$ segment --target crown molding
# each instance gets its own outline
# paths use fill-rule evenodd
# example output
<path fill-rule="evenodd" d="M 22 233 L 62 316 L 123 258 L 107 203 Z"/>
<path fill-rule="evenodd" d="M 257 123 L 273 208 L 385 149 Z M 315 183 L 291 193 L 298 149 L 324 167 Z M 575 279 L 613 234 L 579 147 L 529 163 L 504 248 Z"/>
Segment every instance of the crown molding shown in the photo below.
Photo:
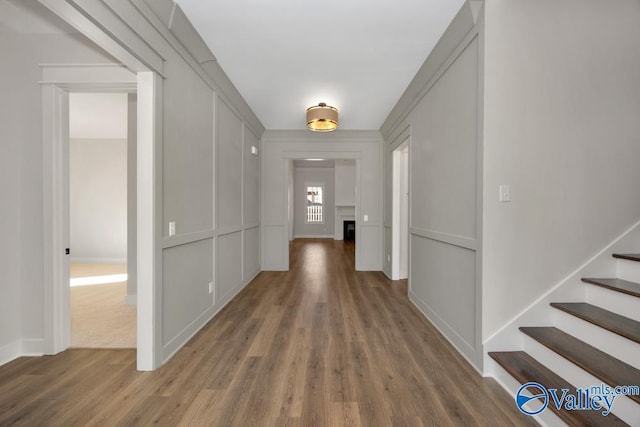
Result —
<path fill-rule="evenodd" d="M 383 140 L 382 134 L 377 130 L 338 130 L 327 133 L 312 132 L 307 130 L 266 130 L 262 136 L 262 141 L 266 143 L 283 142 L 295 143 L 304 142 L 353 142 L 376 143 L 381 143 Z"/>
<path fill-rule="evenodd" d="M 481 25 L 479 21 L 484 3 L 483 1 L 473 0 L 465 3 L 443 34 L 398 101 L 392 109 L 379 130 L 388 140 L 420 101 L 424 95 L 439 77 L 448 65 L 448 61 L 461 46 L 473 38 L 480 30 Z"/>

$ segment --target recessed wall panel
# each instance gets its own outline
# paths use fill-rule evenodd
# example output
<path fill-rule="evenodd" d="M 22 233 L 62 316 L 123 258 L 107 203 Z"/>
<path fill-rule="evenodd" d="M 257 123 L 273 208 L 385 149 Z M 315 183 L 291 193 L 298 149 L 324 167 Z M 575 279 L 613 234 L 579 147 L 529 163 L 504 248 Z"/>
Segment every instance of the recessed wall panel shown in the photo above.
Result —
<path fill-rule="evenodd" d="M 191 68 L 182 61 L 168 61 L 165 69 L 167 77 L 163 84 L 164 105 L 163 110 L 164 119 L 163 152 L 163 233 L 168 236 L 168 221 L 176 222 L 176 235 L 211 229 L 213 214 L 212 200 L 213 188 L 213 129 L 212 122 L 214 93 L 194 72 Z"/>
<path fill-rule="evenodd" d="M 217 298 L 222 299 L 239 287 L 242 283 L 242 261 L 243 257 L 242 248 L 242 232 L 237 232 L 220 236 L 217 239 L 216 259 L 217 273 L 216 285 L 217 289 Z"/>
<path fill-rule="evenodd" d="M 475 275 L 476 271 L 476 253 L 472 250 L 411 234 L 411 291 L 457 335 L 465 341 L 470 348 L 475 348 L 475 333 L 476 311 L 475 307 L 476 293 Z"/>
<path fill-rule="evenodd" d="M 217 128 L 216 161 L 216 218 L 218 227 L 224 227 L 241 225 L 242 221 L 241 207 L 242 203 L 242 172 L 243 126 L 241 121 L 237 116 L 222 100 L 218 99 L 217 106 L 217 117 L 216 124 Z"/>
<path fill-rule="evenodd" d="M 206 239 L 192 243 L 178 246 L 163 250 L 163 336 L 163 344 L 167 344 L 211 306 L 213 302 L 212 296 L 208 292 L 208 284 L 212 281 L 213 273 L 212 267 L 213 251 L 213 239 Z"/>
<path fill-rule="evenodd" d="M 245 126 L 244 137 L 244 147 L 243 151 L 244 159 L 244 211 L 243 213 L 245 225 L 258 224 L 260 212 L 259 209 L 260 205 L 259 203 L 260 199 L 259 188 L 260 181 L 259 158 L 258 156 L 251 154 L 251 147 L 258 147 L 259 143 L 258 138 L 250 131 Z"/>
<path fill-rule="evenodd" d="M 410 159 L 411 163 L 412 227 L 474 238 L 476 233 L 477 137 L 477 117 L 478 113 L 477 90 L 477 41 L 472 41 L 423 98 L 411 114 L 412 134 Z"/>
<path fill-rule="evenodd" d="M 251 278 L 260 268 L 259 262 L 260 246 L 260 230 L 257 226 L 256 228 L 248 229 L 244 231 L 244 243 L 243 247 L 244 257 L 244 263 L 243 270 L 244 268 L 243 278 L 245 282 Z"/>

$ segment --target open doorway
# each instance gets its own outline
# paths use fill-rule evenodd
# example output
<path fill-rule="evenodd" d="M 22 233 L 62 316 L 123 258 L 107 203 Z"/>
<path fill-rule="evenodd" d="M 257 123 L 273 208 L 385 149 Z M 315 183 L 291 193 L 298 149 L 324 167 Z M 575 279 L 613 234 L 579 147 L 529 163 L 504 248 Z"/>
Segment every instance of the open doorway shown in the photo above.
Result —
<path fill-rule="evenodd" d="M 392 195 L 392 280 L 396 280 L 407 279 L 409 274 L 409 161 L 409 139 L 393 151 Z"/>
<path fill-rule="evenodd" d="M 70 92 L 69 97 L 69 196 L 70 286 L 71 348 L 136 348 L 135 230 L 136 222 L 135 206 L 136 146 L 136 94 L 110 92 L 102 93 Z"/>
<path fill-rule="evenodd" d="M 288 228 L 289 240 L 300 239 L 328 239 L 333 240 L 334 244 L 345 246 L 344 253 L 355 257 L 356 231 L 356 191 L 357 159 L 311 158 L 287 160 L 288 172 L 287 178 L 288 200 Z"/>

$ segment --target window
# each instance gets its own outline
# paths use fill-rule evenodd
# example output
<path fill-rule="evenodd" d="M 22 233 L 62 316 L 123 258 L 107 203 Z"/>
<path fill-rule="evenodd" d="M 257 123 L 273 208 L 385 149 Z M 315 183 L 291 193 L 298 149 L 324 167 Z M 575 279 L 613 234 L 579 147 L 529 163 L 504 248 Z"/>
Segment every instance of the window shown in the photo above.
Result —
<path fill-rule="evenodd" d="M 323 223 L 323 185 L 317 184 L 307 184 L 306 187 L 306 223 L 315 224 Z"/>

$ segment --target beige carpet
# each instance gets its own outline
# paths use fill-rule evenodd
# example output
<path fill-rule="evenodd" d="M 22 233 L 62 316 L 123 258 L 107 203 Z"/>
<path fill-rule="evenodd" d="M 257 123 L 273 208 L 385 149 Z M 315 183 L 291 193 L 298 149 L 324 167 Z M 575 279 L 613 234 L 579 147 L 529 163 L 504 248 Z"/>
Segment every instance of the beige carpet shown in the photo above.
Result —
<path fill-rule="evenodd" d="M 136 348 L 136 305 L 125 305 L 126 287 L 126 282 L 106 284 L 71 287 L 71 346 L 77 348 Z M 80 264 L 72 263 L 71 268 L 71 278 L 109 275 L 126 273 L 126 264 Z"/>

